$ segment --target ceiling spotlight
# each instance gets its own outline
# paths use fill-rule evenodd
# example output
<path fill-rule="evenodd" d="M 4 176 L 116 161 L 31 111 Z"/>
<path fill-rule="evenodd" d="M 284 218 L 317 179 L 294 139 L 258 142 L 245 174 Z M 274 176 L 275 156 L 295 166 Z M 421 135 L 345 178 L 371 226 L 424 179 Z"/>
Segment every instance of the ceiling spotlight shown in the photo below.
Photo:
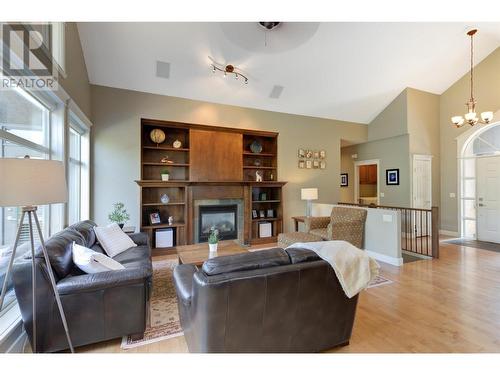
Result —
<path fill-rule="evenodd" d="M 235 75 L 235 79 L 238 80 L 240 76 L 243 77 L 245 85 L 246 84 L 248 84 L 248 78 L 240 72 L 237 72 L 235 67 L 234 66 L 229 64 L 227 65 L 223 68 L 221 68 L 213 64 L 212 65 L 212 70 L 214 74 L 217 71 L 223 72 L 223 76 L 225 77 L 229 74 L 233 74 Z"/>

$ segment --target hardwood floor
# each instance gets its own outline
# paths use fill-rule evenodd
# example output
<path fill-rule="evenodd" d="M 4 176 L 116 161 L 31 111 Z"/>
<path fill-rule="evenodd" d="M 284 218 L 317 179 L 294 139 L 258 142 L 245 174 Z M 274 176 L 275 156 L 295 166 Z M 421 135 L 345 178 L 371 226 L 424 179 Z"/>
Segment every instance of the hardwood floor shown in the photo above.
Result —
<path fill-rule="evenodd" d="M 384 352 L 421 352 L 425 353 L 472 352 L 500 352 L 500 253 L 451 244 L 441 243 L 439 260 L 423 260 L 404 264 L 401 268 L 381 263 L 381 274 L 395 282 L 361 292 L 357 313 L 350 345 L 331 350 L 330 352 L 351 353 Z M 120 349 L 120 339 L 76 349 L 80 352 L 120 352 L 124 353 L 137 352 L 148 353 L 167 352 L 186 352 L 187 348 L 183 336 L 126 351 Z"/>

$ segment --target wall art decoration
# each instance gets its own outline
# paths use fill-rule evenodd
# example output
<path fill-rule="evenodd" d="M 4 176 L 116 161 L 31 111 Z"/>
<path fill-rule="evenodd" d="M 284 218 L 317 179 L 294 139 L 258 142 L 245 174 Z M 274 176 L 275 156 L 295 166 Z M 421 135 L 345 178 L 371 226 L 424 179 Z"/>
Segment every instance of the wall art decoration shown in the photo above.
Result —
<path fill-rule="evenodd" d="M 347 187 L 348 185 L 348 174 L 346 173 L 341 173 L 341 179 L 340 186 L 343 187 Z"/>
<path fill-rule="evenodd" d="M 387 169 L 386 172 L 386 185 L 399 185 L 399 169 Z"/>

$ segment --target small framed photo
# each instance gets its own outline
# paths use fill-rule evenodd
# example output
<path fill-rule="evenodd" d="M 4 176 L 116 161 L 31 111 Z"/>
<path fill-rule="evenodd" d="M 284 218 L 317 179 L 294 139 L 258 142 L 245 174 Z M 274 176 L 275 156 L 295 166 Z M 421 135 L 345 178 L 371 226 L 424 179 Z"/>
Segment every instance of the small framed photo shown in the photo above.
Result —
<path fill-rule="evenodd" d="M 319 153 L 319 158 L 324 159 L 326 158 L 326 152 L 325 150 L 321 150 Z"/>
<path fill-rule="evenodd" d="M 252 210 L 252 219 L 257 219 L 258 217 L 258 215 L 257 210 L 253 209 Z"/>
<path fill-rule="evenodd" d="M 265 201 L 269 198 L 268 197 L 266 192 L 261 192 L 260 195 L 259 200 L 261 201 Z"/>
<path fill-rule="evenodd" d="M 274 218 L 274 209 L 268 209 L 267 212 L 267 218 Z"/>
<path fill-rule="evenodd" d="M 341 173 L 341 179 L 340 186 L 343 187 L 347 187 L 348 185 L 348 174 L 346 173 Z"/>
<path fill-rule="evenodd" d="M 313 157 L 313 151 L 311 150 L 307 150 L 306 153 L 306 158 L 309 159 Z"/>
<path fill-rule="evenodd" d="M 326 161 L 322 160 L 320 163 L 320 169 L 326 169 Z"/>
<path fill-rule="evenodd" d="M 265 212 L 264 210 L 260 210 L 259 213 L 259 217 L 261 218 L 265 218 Z"/>
<path fill-rule="evenodd" d="M 320 163 L 319 160 L 313 160 L 313 168 L 318 169 L 320 167 Z"/>
<path fill-rule="evenodd" d="M 298 149 L 298 157 L 300 158 L 304 158 L 306 155 L 306 151 L 303 149 Z"/>
<path fill-rule="evenodd" d="M 298 163 L 298 168 L 302 169 L 305 168 L 305 161 L 303 160 L 299 160 Z"/>
<path fill-rule="evenodd" d="M 160 213 L 158 212 L 153 212 L 149 214 L 150 224 L 153 225 L 161 224 L 161 220 Z"/>
<path fill-rule="evenodd" d="M 311 160 L 307 160 L 306 163 L 306 169 L 311 169 L 312 167 L 312 162 Z"/>
<path fill-rule="evenodd" d="M 320 152 L 318 151 L 314 151 L 313 153 L 313 157 L 314 159 L 318 159 L 320 156 Z"/>
<path fill-rule="evenodd" d="M 386 185 L 399 185 L 399 169 L 387 169 L 386 172 Z"/>

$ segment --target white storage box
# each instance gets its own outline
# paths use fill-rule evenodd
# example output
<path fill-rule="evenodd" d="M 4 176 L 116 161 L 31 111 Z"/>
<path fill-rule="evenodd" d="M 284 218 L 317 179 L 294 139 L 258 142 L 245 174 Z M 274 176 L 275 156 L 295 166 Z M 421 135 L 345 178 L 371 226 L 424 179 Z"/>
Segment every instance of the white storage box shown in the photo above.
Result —
<path fill-rule="evenodd" d="M 164 229 L 157 229 L 155 232 L 155 247 L 158 248 L 174 247 L 173 240 L 173 229 L 171 228 L 166 228 Z"/>
<path fill-rule="evenodd" d="M 272 237 L 272 223 L 268 222 L 262 222 L 260 223 L 259 224 L 259 237 L 261 238 Z"/>

